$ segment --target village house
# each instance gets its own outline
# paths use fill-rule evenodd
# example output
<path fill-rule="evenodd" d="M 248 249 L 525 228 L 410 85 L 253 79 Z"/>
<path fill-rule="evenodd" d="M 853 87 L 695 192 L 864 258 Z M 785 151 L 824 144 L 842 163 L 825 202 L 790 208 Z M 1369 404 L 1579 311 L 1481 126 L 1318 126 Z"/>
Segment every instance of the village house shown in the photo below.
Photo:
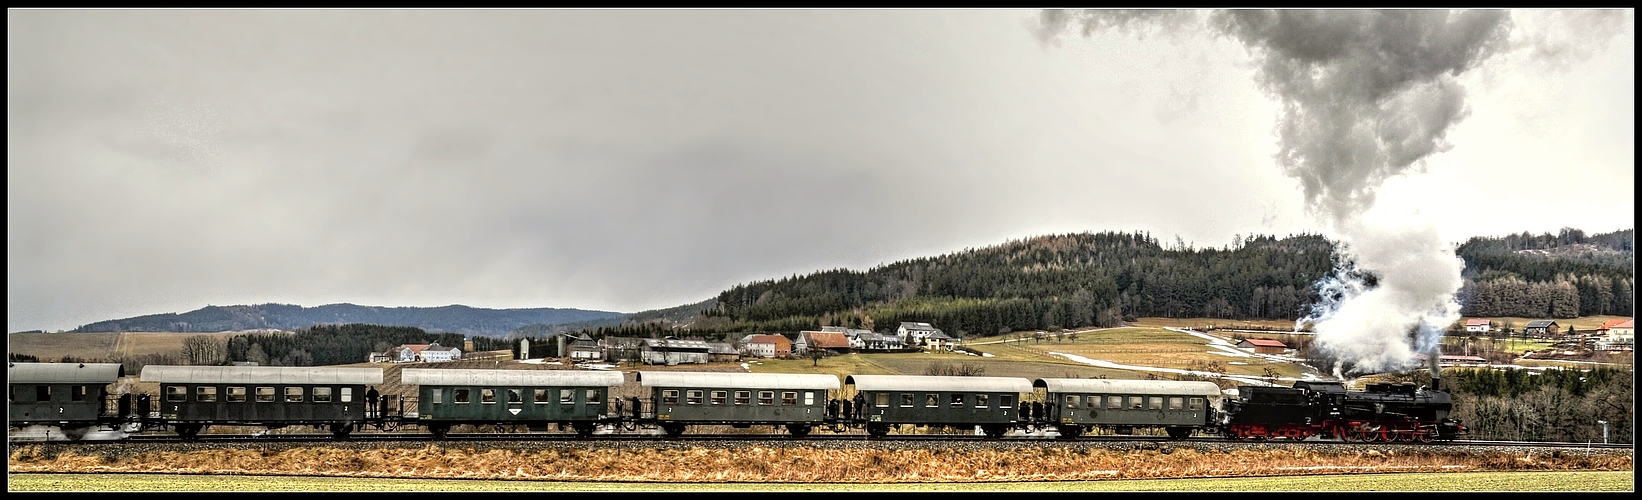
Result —
<path fill-rule="evenodd" d="M 953 347 L 959 339 L 946 335 L 941 330 L 936 330 L 925 338 L 923 342 L 925 347 L 932 351 L 951 351 Z"/>
<path fill-rule="evenodd" d="M 642 360 L 645 339 L 636 337 L 627 337 L 607 336 L 600 340 L 600 344 L 603 349 L 605 361 L 618 362 L 628 361 L 637 362 Z"/>
<path fill-rule="evenodd" d="M 451 347 L 441 346 L 436 343 L 432 343 L 420 351 L 421 361 L 430 363 L 455 361 L 462 358 L 462 349 L 455 347 Z"/>
<path fill-rule="evenodd" d="M 573 362 L 578 361 L 601 361 L 605 359 L 604 349 L 585 332 L 579 338 L 567 346 L 567 355 Z"/>
<path fill-rule="evenodd" d="M 1244 339 L 1237 343 L 1236 347 L 1244 349 L 1252 349 L 1255 354 L 1261 354 L 1282 355 L 1287 348 L 1281 341 L 1262 339 Z"/>
<path fill-rule="evenodd" d="M 1525 336 L 1542 337 L 1549 337 L 1560 333 L 1558 329 L 1558 324 L 1553 320 L 1531 320 L 1524 328 L 1523 332 Z"/>
<path fill-rule="evenodd" d="M 1469 333 L 1488 333 L 1491 328 L 1490 320 L 1483 318 L 1472 318 L 1466 320 L 1465 327 L 1465 331 Z"/>
<path fill-rule="evenodd" d="M 435 342 L 430 344 L 407 344 L 392 348 L 382 353 L 374 353 L 369 357 L 370 362 L 389 362 L 394 363 L 419 362 L 437 362 L 450 361 L 461 358 L 462 351 L 458 348 L 441 346 Z"/>
<path fill-rule="evenodd" d="M 1634 323 L 1633 319 L 1606 321 L 1599 330 L 1601 338 L 1597 343 L 1597 350 L 1620 351 L 1629 351 L 1634 350 Z"/>
<path fill-rule="evenodd" d="M 858 330 L 856 337 L 852 338 L 852 344 L 857 350 L 872 351 L 889 351 L 902 350 L 905 346 L 900 337 L 894 334 L 884 334 L 863 330 Z"/>
<path fill-rule="evenodd" d="M 775 334 L 754 334 L 744 338 L 743 345 L 747 355 L 766 358 L 785 358 L 792 356 L 792 342 L 783 335 Z"/>
<path fill-rule="evenodd" d="M 927 338 L 941 331 L 928 323 L 918 322 L 902 322 L 897 329 L 896 334 L 904 345 L 922 346 L 926 345 Z"/>

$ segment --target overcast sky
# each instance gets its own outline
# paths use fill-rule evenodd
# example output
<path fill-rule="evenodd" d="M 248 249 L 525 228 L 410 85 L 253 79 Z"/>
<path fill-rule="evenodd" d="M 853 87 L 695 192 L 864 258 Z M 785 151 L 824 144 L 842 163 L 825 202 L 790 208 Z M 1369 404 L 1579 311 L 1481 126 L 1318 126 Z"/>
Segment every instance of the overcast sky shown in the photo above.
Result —
<path fill-rule="evenodd" d="M 1277 167 L 1279 102 L 1256 83 L 1260 60 L 1236 41 L 1207 32 L 1152 37 L 1103 32 L 1045 43 L 1035 34 L 1038 12 L 1007 10 L 323 10 L 8 10 L 8 331 L 69 329 L 94 321 L 234 304 L 555 307 L 631 312 L 700 302 L 735 284 L 841 267 L 856 269 L 1053 233 L 1143 230 L 1168 243 L 1177 236 L 1199 247 L 1228 245 L 1235 235 L 1322 232 L 1306 211 L 1300 183 Z M 1447 133 L 1451 148 L 1380 188 L 1378 204 L 1431 216 L 1446 240 L 1573 227 L 1594 233 L 1634 227 L 1634 11 L 1596 25 L 1559 11 L 1512 11 L 1510 49 L 1458 77 L 1470 113 Z"/>

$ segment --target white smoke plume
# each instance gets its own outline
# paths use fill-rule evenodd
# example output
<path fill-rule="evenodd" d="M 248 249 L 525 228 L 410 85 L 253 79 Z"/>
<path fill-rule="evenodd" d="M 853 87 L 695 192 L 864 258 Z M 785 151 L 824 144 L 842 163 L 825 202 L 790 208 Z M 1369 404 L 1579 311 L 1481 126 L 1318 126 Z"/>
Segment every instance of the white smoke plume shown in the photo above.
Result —
<path fill-rule="evenodd" d="M 1336 360 L 1335 375 L 1404 369 L 1420 364 L 1415 353 L 1434 354 L 1443 329 L 1459 318 L 1455 294 L 1461 285 L 1462 263 L 1428 220 L 1364 217 L 1374 205 L 1376 191 L 1386 179 L 1424 169 L 1424 158 L 1451 147 L 1444 139 L 1450 128 L 1466 116 L 1465 93 L 1454 78 L 1507 48 L 1511 26 L 1509 12 L 1492 10 L 1301 10 L 1151 11 L 1091 10 L 1074 12 L 1046 11 L 1040 17 L 1039 38 L 1047 42 L 1070 26 L 1080 26 L 1085 34 L 1108 29 L 1144 33 L 1149 26 L 1168 32 L 1203 21 L 1219 33 L 1242 43 L 1258 61 L 1257 84 L 1280 102 L 1278 167 L 1301 183 L 1308 212 L 1320 220 L 1340 244 L 1342 268 L 1318 286 L 1325 299 L 1304 322 L 1314 322 L 1317 347 Z M 1365 282 L 1363 273 L 1373 274 L 1374 283 Z"/>

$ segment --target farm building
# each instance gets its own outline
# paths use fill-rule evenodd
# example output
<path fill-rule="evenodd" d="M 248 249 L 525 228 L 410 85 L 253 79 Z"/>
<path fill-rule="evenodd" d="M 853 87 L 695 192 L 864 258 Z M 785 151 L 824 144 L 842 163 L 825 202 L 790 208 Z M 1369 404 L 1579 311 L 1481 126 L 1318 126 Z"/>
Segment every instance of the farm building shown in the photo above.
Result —
<path fill-rule="evenodd" d="M 904 345 L 924 345 L 926 338 L 941 331 L 928 323 L 918 322 L 902 322 L 898 328 L 896 334 Z"/>
<path fill-rule="evenodd" d="M 709 360 L 714 362 L 727 361 L 731 362 L 740 360 L 741 354 L 733 344 L 724 342 L 708 342 L 709 356 Z"/>
<path fill-rule="evenodd" d="M 1258 354 L 1283 354 L 1287 347 L 1286 345 L 1279 341 L 1263 339 L 1245 339 L 1236 344 L 1236 348 L 1251 349 Z"/>
<path fill-rule="evenodd" d="M 1523 328 L 1524 335 L 1540 337 L 1547 337 L 1560 333 L 1558 329 L 1558 324 L 1553 320 L 1532 320 Z"/>
<path fill-rule="evenodd" d="M 604 349 L 588 335 L 584 333 L 567 347 L 567 354 L 574 361 L 601 361 L 605 358 Z"/>
<path fill-rule="evenodd" d="M 1467 319 L 1465 325 L 1465 331 L 1469 333 L 1487 333 L 1491 330 L 1491 325 L 1489 320 L 1485 318 L 1474 318 L 1470 319 Z"/>
<path fill-rule="evenodd" d="M 831 354 L 838 354 L 850 352 L 852 346 L 845 334 L 841 332 L 831 332 L 801 331 L 798 340 L 794 342 L 793 351 L 799 355 L 807 355 L 810 350 L 821 350 Z"/>
<path fill-rule="evenodd" d="M 457 360 L 462 358 L 462 349 L 455 347 L 440 346 L 436 342 L 421 350 L 420 357 L 422 362 L 447 362 Z"/>
<path fill-rule="evenodd" d="M 683 340 L 672 337 L 660 339 L 643 339 L 642 359 L 645 364 L 664 365 L 670 365 L 697 363 L 707 363 L 710 359 L 710 350 L 706 342 L 702 340 Z"/>

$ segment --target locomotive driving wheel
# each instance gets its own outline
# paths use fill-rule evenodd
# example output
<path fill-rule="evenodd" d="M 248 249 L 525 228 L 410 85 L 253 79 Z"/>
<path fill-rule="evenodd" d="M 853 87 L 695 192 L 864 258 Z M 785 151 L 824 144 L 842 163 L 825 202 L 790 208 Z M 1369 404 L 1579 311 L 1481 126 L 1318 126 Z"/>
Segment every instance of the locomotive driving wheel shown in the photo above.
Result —
<path fill-rule="evenodd" d="M 1433 439 L 1432 433 L 1428 431 L 1423 431 L 1414 435 L 1414 440 L 1421 443 L 1431 443 Z"/>

